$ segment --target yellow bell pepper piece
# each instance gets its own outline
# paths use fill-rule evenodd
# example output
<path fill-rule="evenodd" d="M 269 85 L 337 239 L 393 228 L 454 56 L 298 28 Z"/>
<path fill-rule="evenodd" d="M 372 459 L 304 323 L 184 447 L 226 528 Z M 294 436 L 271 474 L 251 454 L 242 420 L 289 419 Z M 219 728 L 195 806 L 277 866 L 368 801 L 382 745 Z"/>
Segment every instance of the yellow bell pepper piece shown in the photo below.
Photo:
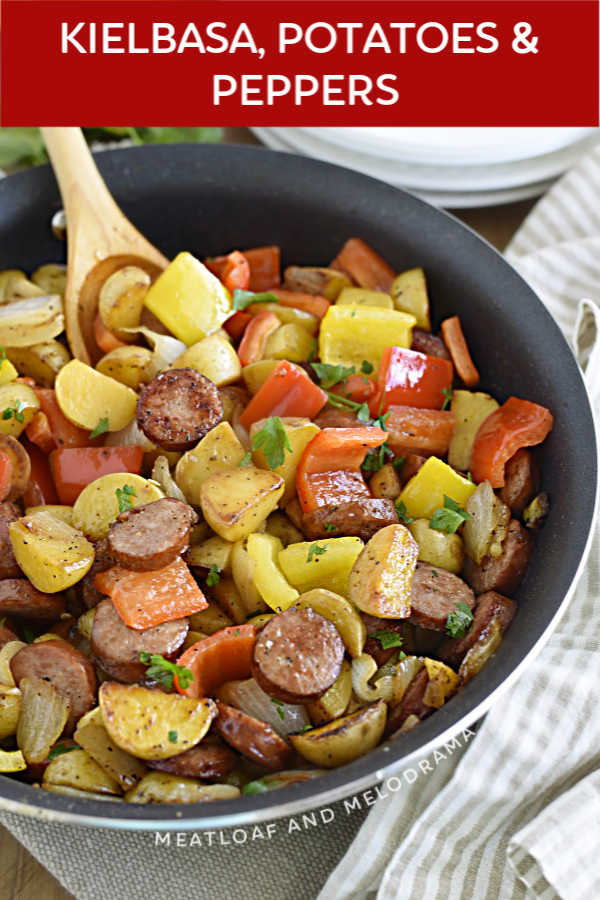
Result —
<path fill-rule="evenodd" d="M 242 369 L 237 353 L 226 336 L 219 331 L 194 344 L 181 354 L 173 363 L 171 368 L 184 368 L 189 367 L 201 373 L 219 387 L 233 383 L 239 379 Z"/>
<path fill-rule="evenodd" d="M 405 504 L 408 515 L 414 518 L 423 518 L 430 519 L 435 511 L 444 507 L 444 495 L 446 495 L 463 507 L 476 489 L 476 485 L 460 475 L 448 465 L 436 457 L 431 456 L 405 486 L 398 499 Z"/>
<path fill-rule="evenodd" d="M 317 588 L 324 588 L 347 598 L 349 594 L 349 585 L 350 573 L 364 546 L 359 537 L 341 537 L 308 542 L 293 543 L 279 552 L 279 564 L 287 580 L 302 593 Z"/>
<path fill-rule="evenodd" d="M 254 583 L 262 598 L 268 606 L 276 612 L 282 612 L 289 608 L 299 598 L 299 592 L 288 583 L 278 563 L 278 557 L 283 545 L 280 539 L 269 534 L 252 533 L 247 538 L 247 551 L 250 558 L 255 564 L 253 576 Z"/>
<path fill-rule="evenodd" d="M 285 489 L 279 505 L 285 505 L 296 494 L 296 471 L 301 458 L 306 447 L 321 429 L 309 419 L 303 418 L 283 417 L 281 420 L 292 451 L 286 450 L 283 463 L 272 470 L 262 449 L 254 450 L 253 455 L 253 462 L 257 467 L 270 470 L 284 479 Z M 250 435 L 251 439 L 263 428 L 266 420 L 261 418 L 251 426 Z"/>
<path fill-rule="evenodd" d="M 393 309 L 393 301 L 389 294 L 357 287 L 346 287 L 340 293 L 336 301 L 336 305 L 352 305 L 378 307 L 389 309 Z"/>
<path fill-rule="evenodd" d="M 0 386 L 13 381 L 18 377 L 18 371 L 9 359 L 5 358 L 0 365 Z"/>
<path fill-rule="evenodd" d="M 336 305 L 330 307 L 322 321 L 319 342 L 319 355 L 322 362 L 334 365 L 355 366 L 359 371 L 363 360 L 367 360 L 378 370 L 383 351 L 386 347 L 395 346 L 409 348 L 412 341 L 412 329 L 416 322 L 415 317 L 402 312 L 377 307 Z"/>
<path fill-rule="evenodd" d="M 171 263 L 149 289 L 144 302 L 145 306 L 178 338 L 189 346 L 199 341 L 220 327 L 231 313 L 231 296 L 222 283 L 198 260 L 188 252 L 181 252 Z"/>
<path fill-rule="evenodd" d="M 295 363 L 307 360 L 314 346 L 314 339 L 306 328 L 297 324 L 287 323 L 275 330 L 267 339 L 264 352 L 264 359 L 285 359 Z"/>

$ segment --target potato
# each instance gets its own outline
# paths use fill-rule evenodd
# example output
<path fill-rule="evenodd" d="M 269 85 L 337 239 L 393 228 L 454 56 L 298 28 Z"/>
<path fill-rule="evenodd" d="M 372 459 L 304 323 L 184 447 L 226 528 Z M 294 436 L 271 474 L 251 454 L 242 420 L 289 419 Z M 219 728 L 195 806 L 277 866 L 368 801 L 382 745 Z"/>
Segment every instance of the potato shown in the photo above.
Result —
<path fill-rule="evenodd" d="M 302 594 L 293 605 L 300 609 L 312 608 L 318 614 L 331 621 L 337 628 L 348 652 L 354 658 L 362 653 L 366 639 L 366 627 L 361 616 L 344 597 L 322 588 L 317 588 Z"/>
<path fill-rule="evenodd" d="M 351 666 L 347 660 L 343 660 L 340 674 L 332 686 L 318 699 L 307 704 L 306 708 L 313 725 L 319 725 L 325 722 L 329 722 L 344 715 L 350 701 L 352 693 L 352 683 Z"/>
<path fill-rule="evenodd" d="M 73 738 L 99 766 L 125 791 L 131 789 L 144 777 L 148 770 L 142 762 L 124 751 L 111 740 L 104 726 L 100 709 L 96 707 L 80 719 Z"/>
<path fill-rule="evenodd" d="M 242 377 L 249 392 L 253 395 L 257 393 L 273 370 L 279 364 L 280 360 L 270 359 L 265 358 L 243 367 L 242 373 Z"/>
<path fill-rule="evenodd" d="M 171 368 L 182 368 L 189 367 L 198 371 L 219 387 L 233 383 L 239 379 L 242 369 L 238 356 L 227 336 L 220 333 L 215 333 L 192 345 L 173 362 Z"/>
<path fill-rule="evenodd" d="M 416 519 L 407 526 L 418 545 L 418 559 L 457 574 L 461 571 L 464 558 L 464 548 L 462 538 L 457 534 L 447 534 L 429 527 L 429 519 Z"/>
<path fill-rule="evenodd" d="M 284 482 L 281 477 L 270 471 L 250 466 L 214 473 L 200 487 L 200 504 L 205 519 L 215 532 L 228 541 L 238 541 L 256 530 L 276 507 L 284 491 Z"/>
<path fill-rule="evenodd" d="M 52 759 L 45 768 L 43 776 L 43 783 L 66 786 L 85 791 L 106 794 L 120 794 L 121 790 L 118 782 L 100 767 L 84 749 L 73 749 Z"/>
<path fill-rule="evenodd" d="M 194 779 L 161 772 L 151 772 L 139 784 L 125 795 L 125 801 L 133 803 L 189 803 L 219 801 L 233 799 L 241 795 L 239 788 L 228 784 L 204 784 Z"/>
<path fill-rule="evenodd" d="M 361 306 L 373 306 L 393 309 L 393 302 L 391 296 L 383 292 L 371 290 L 359 287 L 344 287 L 336 299 L 335 304 Z"/>
<path fill-rule="evenodd" d="M 209 636 L 209 635 L 203 632 L 197 631 L 188 631 L 186 637 L 182 646 L 182 651 L 186 650 L 190 647 Z"/>
<path fill-rule="evenodd" d="M 220 573 L 228 574 L 231 569 L 231 555 L 234 544 L 216 535 L 201 543 L 195 545 L 189 549 L 186 556 L 186 560 L 189 565 L 203 567 L 210 570 L 214 565 Z"/>
<path fill-rule="evenodd" d="M 290 266 L 285 269 L 285 289 L 296 292 L 323 296 L 331 302 L 335 301 L 340 292 L 343 288 L 351 286 L 352 283 L 349 278 L 338 270 L 322 267 L 312 267 Z"/>
<path fill-rule="evenodd" d="M 189 617 L 190 624 L 190 628 L 203 633 L 206 635 L 211 635 L 224 628 L 234 624 L 231 618 L 224 613 L 214 602 L 208 600 L 208 607 L 201 611 L 193 614 Z"/>
<path fill-rule="evenodd" d="M 231 560 L 232 576 L 246 609 L 248 613 L 260 611 L 265 611 L 269 608 L 262 598 L 259 591 L 254 582 L 254 576 L 256 564 L 249 554 L 247 548 L 247 539 L 234 543 Z"/>
<path fill-rule="evenodd" d="M 440 708 L 446 701 L 457 689 L 459 682 L 459 676 L 449 666 L 442 662 L 434 659 L 426 658 L 424 661 L 427 671 L 429 679 L 423 699 L 424 704 L 436 708 Z"/>
<path fill-rule="evenodd" d="M 282 506 L 291 500 L 296 492 L 296 471 L 306 447 L 321 429 L 309 419 L 298 417 L 282 417 L 281 419 L 291 450 L 285 449 L 283 463 L 272 470 L 262 449 L 253 450 L 253 463 L 260 468 L 269 470 L 282 477 L 285 483 L 285 489 L 280 502 Z M 260 419 L 253 423 L 250 430 L 251 440 L 264 426 L 267 419 Z"/>
<path fill-rule="evenodd" d="M 265 532 L 279 538 L 285 547 L 292 543 L 302 542 L 304 539 L 304 534 L 298 530 L 288 518 L 284 512 L 277 510 L 268 517 L 265 526 Z"/>
<path fill-rule="evenodd" d="M 118 347 L 108 353 L 100 359 L 96 366 L 97 371 L 135 390 L 139 389 L 141 385 L 149 382 L 152 377 L 151 369 L 153 354 L 149 348 L 134 345 L 123 347 Z"/>
<path fill-rule="evenodd" d="M 192 699 L 178 694 L 168 694 L 136 685 L 125 685 L 114 682 L 104 682 L 99 688 L 99 701 L 103 724 L 111 739 L 123 750 L 141 759 L 165 759 L 181 753 L 193 747 L 204 737 L 217 713 L 216 704 L 209 698 Z"/>
<path fill-rule="evenodd" d="M 100 794 L 89 791 L 85 791 L 65 785 L 43 784 L 40 786 L 46 791 L 80 799 L 118 803 L 123 803 L 122 797 L 111 794 Z"/>
<path fill-rule="evenodd" d="M 38 399 L 34 392 L 28 385 L 18 382 L 12 382 L 0 386 L 0 435 L 8 435 L 18 438 L 30 423 L 40 407 Z"/>
<path fill-rule="evenodd" d="M 112 332 L 122 341 L 131 342 L 136 339 L 136 335 L 122 330 L 139 326 L 145 298 L 151 283 L 150 276 L 142 269 L 136 266 L 126 266 L 113 273 L 104 283 L 100 291 L 98 302 L 98 310 L 104 324 Z"/>
<path fill-rule="evenodd" d="M 27 278 L 24 272 L 14 269 L 0 271 L 0 304 L 5 305 L 31 297 L 44 296 L 47 292 Z"/>
<path fill-rule="evenodd" d="M 212 589 L 216 602 L 220 609 L 233 620 L 234 624 L 242 624 L 246 621 L 248 612 L 233 579 L 226 577 L 221 577 L 219 581 Z"/>
<path fill-rule="evenodd" d="M 8 358 L 4 358 L 0 363 L 0 386 L 14 381 L 19 375 L 18 371 Z"/>
<path fill-rule="evenodd" d="M 276 612 L 282 612 L 295 603 L 299 596 L 299 592 L 287 582 L 279 566 L 278 559 L 279 553 L 283 548 L 282 542 L 272 535 L 264 534 L 250 534 L 247 540 L 247 552 L 254 565 L 253 579 L 254 584 L 262 598 L 269 607 Z"/>
<path fill-rule="evenodd" d="M 385 702 L 379 701 L 351 714 L 334 720 L 325 725 L 307 732 L 290 736 L 290 740 L 295 750 L 309 762 L 322 768 L 331 768 L 346 764 L 371 751 L 379 742 L 383 734 L 387 717 L 387 706 Z"/>
<path fill-rule="evenodd" d="M 256 632 L 262 629 L 273 617 L 274 613 L 258 613 L 260 614 L 253 615 L 249 617 L 249 620 L 254 627 Z"/>
<path fill-rule="evenodd" d="M 411 610 L 410 600 L 412 579 L 416 566 L 418 554 L 418 545 L 406 527 L 402 525 L 389 525 L 377 532 L 368 542 L 356 562 L 350 575 L 350 601 L 363 612 L 382 618 L 409 618 Z"/>
<path fill-rule="evenodd" d="M 265 358 L 280 360 L 285 359 L 297 363 L 307 360 L 314 346 L 314 340 L 311 334 L 304 326 L 293 323 L 289 323 L 281 326 L 268 337 L 264 349 Z"/>
<path fill-rule="evenodd" d="M 183 454 L 175 469 L 175 481 L 186 497 L 188 503 L 197 506 L 201 504 L 201 491 L 202 485 L 212 474 L 236 468 L 245 456 L 246 451 L 236 436 L 229 422 L 221 422 L 206 435 L 195 447 Z"/>
<path fill-rule="evenodd" d="M 431 326 L 428 295 L 425 274 L 423 268 L 413 268 L 398 275 L 392 284 L 390 292 L 396 309 L 415 315 L 417 327 L 430 333 Z"/>
<path fill-rule="evenodd" d="M 290 584 L 302 593 L 315 588 L 324 588 L 347 598 L 349 591 L 349 580 L 351 571 L 364 546 L 362 541 L 357 537 L 326 538 L 315 542 L 302 542 L 290 545 L 279 553 L 279 563 L 285 576 Z"/>
<path fill-rule="evenodd" d="M 70 705 L 57 691 L 51 683 L 36 677 L 25 677 L 20 680 L 20 688 L 22 697 L 21 712 L 17 729 L 17 743 L 28 763 L 40 763 L 46 759 L 51 748 L 63 731 L 70 712 Z"/>
<path fill-rule="evenodd" d="M 262 311 L 269 311 L 276 315 L 282 324 L 293 324 L 304 328 L 313 338 L 316 334 L 319 326 L 319 319 L 314 315 L 297 308 L 285 306 L 274 302 L 272 303 L 262 303 L 256 308 Z"/>
<path fill-rule="evenodd" d="M 14 751 L 7 751 L 0 749 L 0 773 L 12 773 L 25 770 L 27 768 L 27 764 L 20 750 Z"/>
<path fill-rule="evenodd" d="M 44 505 L 27 507 L 25 511 L 27 516 L 42 512 L 47 513 L 67 524 L 72 526 L 73 512 L 73 506 L 54 504 L 46 504 Z"/>
<path fill-rule="evenodd" d="M 42 592 L 53 593 L 65 590 L 81 580 L 90 569 L 94 560 L 94 547 L 81 532 L 54 516 L 49 512 L 41 511 L 23 517 L 9 524 L 10 541 L 18 564 L 34 586 Z"/>
<path fill-rule="evenodd" d="M 132 389 L 105 375 L 78 360 L 71 360 L 59 372 L 55 382 L 56 398 L 63 414 L 76 425 L 87 430 L 93 430 L 102 418 L 108 419 L 108 431 L 117 431 L 126 426 L 135 416 L 137 396 Z"/>
<path fill-rule="evenodd" d="M 19 689 L 13 686 L 5 685 L 0 684 L 0 740 L 15 734 L 17 729 L 21 708 L 21 693 Z"/>
<path fill-rule="evenodd" d="M 487 417 L 499 407 L 498 402 L 488 394 L 481 392 L 473 392 L 465 390 L 453 390 L 450 410 L 456 415 L 456 422 L 448 450 L 448 462 L 452 467 L 467 472 L 470 467 L 470 457 L 475 437 L 480 426 Z"/>
<path fill-rule="evenodd" d="M 20 375 L 33 378 L 37 384 L 47 387 L 53 387 L 57 373 L 71 358 L 69 351 L 63 344 L 56 340 L 51 340 L 44 343 L 40 343 L 29 347 L 5 347 L 7 357 L 16 368 Z"/>
<path fill-rule="evenodd" d="M 122 490 L 126 485 L 134 489 L 134 493 L 129 496 L 132 508 L 163 498 L 164 494 L 156 484 L 138 475 L 127 473 L 113 473 L 99 478 L 87 485 L 77 499 L 73 507 L 73 525 L 94 541 L 106 536 L 110 524 L 115 520 L 119 513 L 117 490 Z"/>
<path fill-rule="evenodd" d="M 396 469 L 390 462 L 381 467 L 381 469 L 373 475 L 369 481 L 369 489 L 374 497 L 395 500 L 401 492 L 401 483 Z"/>
<path fill-rule="evenodd" d="M 7 686 L 15 686 L 15 683 L 10 665 L 10 661 L 15 654 L 21 649 L 27 645 L 23 642 L 16 639 L 14 641 L 10 641 L 0 649 L 0 684 Z"/>
<path fill-rule="evenodd" d="M 66 286 L 67 273 L 67 269 L 66 265 L 59 263 L 50 263 L 41 266 L 36 269 L 31 276 L 31 281 L 39 287 L 44 294 L 55 294 L 64 295 Z"/>
<path fill-rule="evenodd" d="M 89 640 L 91 639 L 91 635 L 96 609 L 95 607 L 92 607 L 79 616 L 77 620 L 77 628 L 78 632 Z"/>

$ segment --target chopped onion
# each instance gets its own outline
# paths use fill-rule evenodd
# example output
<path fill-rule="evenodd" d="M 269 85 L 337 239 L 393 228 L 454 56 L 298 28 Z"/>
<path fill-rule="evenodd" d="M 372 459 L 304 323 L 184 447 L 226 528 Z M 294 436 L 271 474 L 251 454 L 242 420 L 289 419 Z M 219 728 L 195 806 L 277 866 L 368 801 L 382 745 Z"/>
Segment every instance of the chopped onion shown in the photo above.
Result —
<path fill-rule="evenodd" d="M 485 481 L 479 485 L 466 504 L 466 510 L 472 517 L 465 522 L 463 536 L 466 553 L 478 566 L 484 557 L 489 554 L 495 557 L 499 556 L 502 551 L 501 545 L 506 536 L 510 519 L 510 509 L 495 494 L 489 482 Z"/>
<path fill-rule="evenodd" d="M 279 735 L 285 738 L 288 734 L 303 731 L 306 726 L 311 724 L 307 713 L 304 707 L 300 705 L 291 705 L 271 698 L 263 691 L 254 679 L 250 678 L 246 680 L 232 681 L 224 683 L 217 693 L 219 699 L 228 704 L 234 706 L 252 717 L 264 722 L 271 726 Z"/>
<path fill-rule="evenodd" d="M 423 702 L 428 706 L 436 708 L 440 708 L 455 691 L 458 685 L 458 675 L 447 665 L 437 660 L 426 658 L 424 662 L 429 678 L 423 698 Z"/>
<path fill-rule="evenodd" d="M 105 446 L 141 446 L 145 452 L 156 450 L 156 445 L 151 442 L 141 430 L 137 424 L 136 418 L 133 418 L 125 427 L 117 431 L 108 433 L 104 442 Z"/>
<path fill-rule="evenodd" d="M 57 294 L 47 296 L 36 296 L 10 303 L 0 307 L 0 345 L 12 347 L 22 347 L 50 341 L 64 331 L 63 299 Z"/>
<path fill-rule="evenodd" d="M 40 763 L 46 759 L 51 748 L 63 731 L 70 712 L 70 705 L 56 690 L 51 683 L 35 677 L 25 677 L 19 682 L 22 695 L 22 707 L 17 732 L 17 743 L 28 763 Z"/>
<path fill-rule="evenodd" d="M 10 661 L 21 649 L 27 645 L 15 638 L 16 640 L 7 642 L 0 650 L 0 684 L 7 686 L 16 686 L 10 665 Z"/>
<path fill-rule="evenodd" d="M 464 685 L 480 672 L 484 665 L 496 651 L 502 640 L 502 629 L 499 621 L 495 616 L 486 627 L 478 639 L 465 656 L 459 669 L 460 684 Z"/>
<path fill-rule="evenodd" d="M 392 705 L 396 705 L 401 701 L 408 686 L 414 677 L 425 663 L 421 657 L 408 656 L 393 665 L 387 664 L 378 670 L 374 659 L 368 654 L 363 653 L 352 661 L 352 685 L 354 693 L 361 701 L 368 702 L 383 700 Z M 379 671 L 374 685 L 368 683 L 375 675 Z"/>
<path fill-rule="evenodd" d="M 152 470 L 151 477 L 161 488 L 167 497 L 173 498 L 181 501 L 187 503 L 186 497 L 174 480 L 171 474 L 167 458 L 163 456 L 158 456 L 155 461 Z"/>
<path fill-rule="evenodd" d="M 145 326 L 141 325 L 134 328 L 122 328 L 122 332 L 134 333 L 138 332 L 144 335 L 152 347 L 153 351 L 153 356 L 149 368 L 149 374 L 153 377 L 162 371 L 170 365 L 187 349 L 187 345 L 181 341 L 170 335 L 166 335 L 153 331 Z"/>

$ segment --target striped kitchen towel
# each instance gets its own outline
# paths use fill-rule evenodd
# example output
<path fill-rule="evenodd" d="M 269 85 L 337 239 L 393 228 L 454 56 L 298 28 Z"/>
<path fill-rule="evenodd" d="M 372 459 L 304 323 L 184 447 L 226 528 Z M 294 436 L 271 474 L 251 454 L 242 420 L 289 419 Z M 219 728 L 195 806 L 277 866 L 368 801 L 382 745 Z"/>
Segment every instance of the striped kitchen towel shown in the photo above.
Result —
<path fill-rule="evenodd" d="M 600 676 L 600 527 L 597 523 L 589 560 L 571 603 L 550 640 L 513 688 L 491 709 L 472 741 L 423 771 L 408 789 L 378 802 L 319 896 L 319 900 L 340 900 L 377 894 L 377 900 L 470 900 L 536 897 L 545 900 L 589 900 L 600 897 L 600 722 L 597 711 Z M 600 415 L 600 146 L 541 199 L 508 248 L 506 256 L 536 290 L 565 332 L 583 369 L 596 414 Z"/>

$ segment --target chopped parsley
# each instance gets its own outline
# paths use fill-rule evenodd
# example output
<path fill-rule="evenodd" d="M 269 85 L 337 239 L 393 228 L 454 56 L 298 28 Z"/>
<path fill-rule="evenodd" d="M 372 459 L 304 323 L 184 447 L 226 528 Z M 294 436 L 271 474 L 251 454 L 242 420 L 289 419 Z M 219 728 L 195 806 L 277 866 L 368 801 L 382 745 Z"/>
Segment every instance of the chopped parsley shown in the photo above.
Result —
<path fill-rule="evenodd" d="M 401 456 L 393 460 L 392 464 L 397 471 L 401 470 L 402 466 L 403 466 L 406 459 L 406 456 Z"/>
<path fill-rule="evenodd" d="M 285 450 L 292 453 L 292 450 L 286 430 L 280 417 L 275 416 L 267 419 L 264 425 L 252 438 L 252 447 L 255 451 L 262 450 L 270 468 L 274 469 L 283 464 L 285 457 Z"/>
<path fill-rule="evenodd" d="M 210 568 L 209 572 L 206 578 L 206 583 L 208 587 L 213 587 L 217 585 L 220 581 L 221 573 L 217 565 L 213 564 Z"/>
<path fill-rule="evenodd" d="M 327 546 L 320 547 L 318 543 L 314 543 L 310 546 L 307 558 L 307 562 L 311 562 L 315 556 L 320 556 L 327 552 Z"/>
<path fill-rule="evenodd" d="M 406 524 L 410 524 L 414 521 L 414 517 L 409 517 L 407 509 L 405 504 L 402 500 L 397 500 L 394 505 L 400 521 Z"/>
<path fill-rule="evenodd" d="M 243 457 L 240 462 L 239 461 L 238 467 L 249 467 L 252 461 L 252 454 L 251 452 L 247 452 Z"/>
<path fill-rule="evenodd" d="M 178 741 L 178 731 L 176 730 L 170 730 L 168 733 L 168 740 L 172 743 L 177 743 Z"/>
<path fill-rule="evenodd" d="M 82 749 L 81 746 L 76 744 L 72 746 L 69 746 L 61 743 L 56 745 L 49 751 L 48 756 L 48 760 L 50 761 L 59 756 L 70 752 L 77 749 Z"/>
<path fill-rule="evenodd" d="M 35 640 L 35 635 L 31 630 L 27 628 L 23 628 L 22 631 L 23 635 L 27 643 L 33 643 Z"/>
<path fill-rule="evenodd" d="M 453 393 L 452 388 L 443 388 L 442 393 L 445 399 L 441 408 L 442 410 L 446 410 L 450 405 L 452 398 Z"/>
<path fill-rule="evenodd" d="M 116 495 L 118 503 L 119 514 L 131 509 L 133 505 L 131 498 L 137 496 L 134 487 L 128 484 L 125 484 L 122 489 L 117 487 L 116 491 Z"/>
<path fill-rule="evenodd" d="M 370 412 L 367 403 L 359 403 L 348 398 L 334 393 L 326 389 L 325 392 L 328 396 L 329 402 L 332 406 L 340 408 L 347 408 L 355 411 L 358 421 L 364 424 L 370 423 Z"/>
<path fill-rule="evenodd" d="M 470 628 L 473 619 L 473 615 L 468 605 L 462 601 L 458 601 L 455 605 L 455 610 L 448 615 L 446 625 L 446 631 L 449 636 L 456 638 L 460 638 L 464 637 Z"/>
<path fill-rule="evenodd" d="M 2 419 L 7 420 L 13 418 L 19 423 L 23 423 L 24 419 L 23 410 L 26 410 L 26 404 L 22 401 L 18 401 L 15 407 L 6 407 L 2 413 Z"/>
<path fill-rule="evenodd" d="M 236 289 L 233 294 L 233 307 L 234 311 L 238 311 L 245 310 L 248 306 L 259 303 L 279 303 L 279 299 L 274 293 L 268 292 L 260 292 L 256 293 L 251 291 Z"/>
<path fill-rule="evenodd" d="M 395 647 L 401 647 L 403 642 L 402 637 L 395 632 L 390 630 L 381 630 L 369 635 L 379 641 L 383 650 L 386 650 Z"/>
<path fill-rule="evenodd" d="M 0 368 L 6 359 L 7 361 L 6 349 L 2 346 L 0 346 Z"/>
<path fill-rule="evenodd" d="M 325 523 L 324 528 L 326 533 L 330 533 L 334 532 L 338 530 L 338 526 L 330 522 L 326 522 L 328 523 Z"/>
<path fill-rule="evenodd" d="M 314 338 L 306 361 L 312 364 L 316 357 L 317 353 L 317 340 L 318 339 Z"/>
<path fill-rule="evenodd" d="M 470 471 L 468 471 L 466 476 L 467 480 L 471 483 L 474 483 L 472 476 Z"/>
<path fill-rule="evenodd" d="M 159 683 L 167 689 L 173 688 L 174 678 L 177 677 L 178 686 L 184 691 L 194 679 L 193 673 L 186 667 L 175 664 L 158 654 L 152 654 L 146 651 L 140 651 L 139 658 L 142 663 L 147 666 L 146 675 L 148 678 Z"/>
<path fill-rule="evenodd" d="M 276 698 L 271 698 L 271 702 L 276 706 L 278 715 L 282 721 L 285 719 L 285 714 L 282 701 Z"/>
<path fill-rule="evenodd" d="M 362 464 L 362 469 L 366 472 L 377 472 L 382 468 L 386 461 L 386 456 L 394 456 L 387 441 L 386 441 L 377 448 L 368 451 Z M 383 415 L 379 414 L 372 424 L 387 432 L 387 422 L 390 412 L 388 411 Z"/>
<path fill-rule="evenodd" d="M 368 360 L 363 360 L 361 364 L 361 373 L 368 375 L 372 373 L 374 368 L 372 364 Z"/>
<path fill-rule="evenodd" d="M 444 494 L 444 508 L 435 511 L 429 523 L 429 527 L 434 530 L 442 531 L 448 534 L 455 533 L 462 524 L 467 520 L 471 518 L 470 514 L 451 498 Z"/>
<path fill-rule="evenodd" d="M 93 439 L 108 431 L 109 429 L 109 417 L 102 417 L 98 422 L 96 426 L 90 433 L 89 438 Z"/>
<path fill-rule="evenodd" d="M 269 788 L 261 779 L 257 779 L 248 783 L 240 790 L 243 795 L 254 795 L 261 794 L 268 791 Z"/>
<path fill-rule="evenodd" d="M 313 363 L 312 367 L 316 373 L 320 381 L 322 388 L 330 388 L 340 383 L 344 383 L 349 376 L 355 374 L 355 366 L 346 367 L 341 364 L 336 365 L 321 363 Z"/>

